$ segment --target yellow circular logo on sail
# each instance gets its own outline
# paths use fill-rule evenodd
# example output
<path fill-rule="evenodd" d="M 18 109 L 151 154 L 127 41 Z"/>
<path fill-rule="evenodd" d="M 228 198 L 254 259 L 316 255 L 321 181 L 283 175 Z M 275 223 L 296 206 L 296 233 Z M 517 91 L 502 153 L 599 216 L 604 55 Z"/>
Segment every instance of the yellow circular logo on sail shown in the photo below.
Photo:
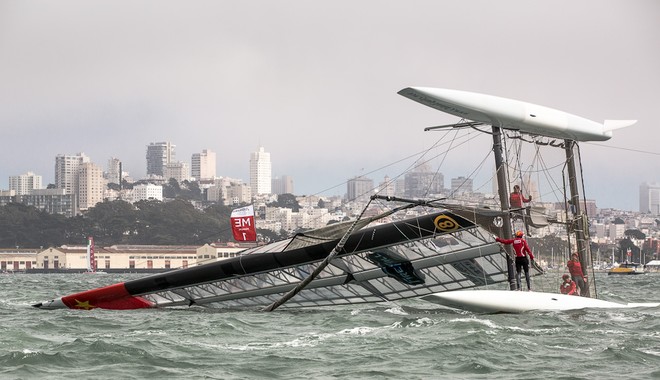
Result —
<path fill-rule="evenodd" d="M 446 232 L 457 230 L 460 226 L 454 219 L 446 215 L 438 215 L 434 220 L 435 227 L 439 230 Z"/>

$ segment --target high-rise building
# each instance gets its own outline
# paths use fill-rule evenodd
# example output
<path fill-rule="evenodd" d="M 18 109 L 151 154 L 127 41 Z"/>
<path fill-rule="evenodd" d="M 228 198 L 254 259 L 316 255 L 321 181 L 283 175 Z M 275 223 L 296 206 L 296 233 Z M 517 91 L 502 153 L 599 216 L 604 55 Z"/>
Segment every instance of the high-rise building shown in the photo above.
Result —
<path fill-rule="evenodd" d="M 383 182 L 380 183 L 378 189 L 378 193 L 383 196 L 395 196 L 396 194 L 396 182 L 391 180 L 389 176 L 385 175 Z"/>
<path fill-rule="evenodd" d="M 411 172 L 406 174 L 404 178 L 404 193 L 406 197 L 425 197 L 431 194 L 441 194 L 444 190 L 444 177 L 442 173 L 432 171 L 428 165 L 420 165 Z"/>
<path fill-rule="evenodd" d="M 372 195 L 374 191 L 374 187 L 373 180 L 365 177 L 359 176 L 360 177 L 355 177 L 347 181 L 347 199 L 350 201 L 366 201 Z"/>
<path fill-rule="evenodd" d="M 292 176 L 284 175 L 280 178 L 276 177 L 272 179 L 272 193 L 280 195 L 283 194 L 294 194 L 294 189 Z"/>
<path fill-rule="evenodd" d="M 29 194 L 33 190 L 38 189 L 42 189 L 42 176 L 36 174 L 32 172 L 26 172 L 28 173 L 16 176 L 9 176 L 9 190 L 15 190 L 17 195 L 22 195 Z"/>
<path fill-rule="evenodd" d="M 190 172 L 187 164 L 183 162 L 172 162 L 165 165 L 164 170 L 163 176 L 167 182 L 170 178 L 174 178 L 179 183 L 190 179 Z"/>
<path fill-rule="evenodd" d="M 173 145 L 169 142 L 158 142 L 156 143 L 150 143 L 147 147 L 146 157 L 147 163 L 147 176 L 164 176 L 164 172 L 166 165 L 175 161 L 175 145 Z"/>
<path fill-rule="evenodd" d="M 640 207 L 639 211 L 642 213 L 650 213 L 654 215 L 660 215 L 660 185 L 655 183 L 650 184 L 648 183 L 641 183 L 639 193 L 639 203 Z"/>
<path fill-rule="evenodd" d="M 469 194 L 473 192 L 473 180 L 462 176 L 451 179 L 451 194 L 461 194 L 465 193 Z"/>
<path fill-rule="evenodd" d="M 199 181 L 204 180 L 214 179 L 216 176 L 216 153 L 212 151 L 205 149 L 200 153 L 196 153 L 192 155 L 191 164 L 191 176 Z"/>
<path fill-rule="evenodd" d="M 78 196 L 78 209 L 81 211 L 94 207 L 98 203 L 102 202 L 104 198 L 104 190 L 106 186 L 105 180 L 103 177 L 103 172 L 101 168 L 91 162 L 87 162 L 80 165 L 79 171 L 78 188 L 77 192 Z"/>
<path fill-rule="evenodd" d="M 122 162 L 117 158 L 111 157 L 108 161 L 107 167 L 106 178 L 109 183 L 121 184 L 122 180 Z"/>
<path fill-rule="evenodd" d="M 266 152 L 263 147 L 259 147 L 259 151 L 251 153 L 250 164 L 250 185 L 253 197 L 260 194 L 271 194 L 271 186 L 272 170 L 270 157 L 270 153 Z"/>
<path fill-rule="evenodd" d="M 82 164 L 91 162 L 89 157 L 83 153 L 79 153 L 76 155 L 65 155 L 61 154 L 56 156 L 55 165 L 55 187 L 61 189 L 66 189 L 69 194 L 76 194 L 78 187 L 79 169 Z"/>
<path fill-rule="evenodd" d="M 76 215 L 75 204 L 74 206 L 75 195 L 71 193 L 68 193 L 66 189 L 37 189 L 32 191 L 29 195 L 23 195 L 21 202 L 25 204 L 47 212 L 51 214 L 60 214 L 68 217 L 72 217 Z"/>

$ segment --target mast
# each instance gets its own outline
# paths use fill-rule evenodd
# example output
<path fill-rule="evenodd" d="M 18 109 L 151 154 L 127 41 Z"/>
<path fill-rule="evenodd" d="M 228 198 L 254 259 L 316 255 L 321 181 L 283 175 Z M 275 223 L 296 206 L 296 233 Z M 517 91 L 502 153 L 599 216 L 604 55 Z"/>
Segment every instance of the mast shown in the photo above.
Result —
<path fill-rule="evenodd" d="M 567 167 L 569 179 L 570 197 L 570 201 L 573 215 L 572 228 L 575 234 L 577 251 L 580 263 L 584 273 L 588 274 L 589 269 L 592 267 L 589 242 L 588 237 L 588 221 L 581 208 L 574 157 L 574 149 L 577 144 L 574 140 L 565 139 L 565 150 Z M 582 296 L 590 297 L 590 289 L 594 281 L 593 277 L 588 283 L 586 287 L 582 292 Z"/>
<path fill-rule="evenodd" d="M 495 158 L 499 197 L 502 210 L 507 210 L 510 208 L 506 172 L 503 157 L 501 131 L 501 127 L 492 126 L 493 144 L 493 150 Z M 511 245 L 504 245 L 507 255 L 507 273 L 509 282 L 510 290 L 516 290 L 515 272 L 512 247 Z M 506 211 L 503 215 L 503 222 L 502 231 L 505 239 L 510 239 L 513 237 L 510 214 Z"/>

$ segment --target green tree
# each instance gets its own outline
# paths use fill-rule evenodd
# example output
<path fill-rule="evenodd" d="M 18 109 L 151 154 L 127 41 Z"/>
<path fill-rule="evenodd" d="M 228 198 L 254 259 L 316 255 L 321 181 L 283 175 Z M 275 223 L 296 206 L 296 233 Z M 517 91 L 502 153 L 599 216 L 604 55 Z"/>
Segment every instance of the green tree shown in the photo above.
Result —
<path fill-rule="evenodd" d="M 276 201 L 269 204 L 269 206 L 274 207 L 279 207 L 292 209 L 293 212 L 297 212 L 300 210 L 300 206 L 297 200 L 295 195 L 288 193 L 284 194 L 279 194 Z"/>

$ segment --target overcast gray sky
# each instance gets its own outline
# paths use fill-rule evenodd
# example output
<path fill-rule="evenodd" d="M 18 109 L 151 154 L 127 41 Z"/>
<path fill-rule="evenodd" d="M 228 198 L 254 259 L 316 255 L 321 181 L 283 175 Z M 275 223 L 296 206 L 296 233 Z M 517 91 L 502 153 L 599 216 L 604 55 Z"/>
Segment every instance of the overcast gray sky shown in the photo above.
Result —
<path fill-rule="evenodd" d="M 456 118 L 425 107 L 396 94 L 406 86 L 453 88 L 518 99 L 574 113 L 601 122 L 605 119 L 638 119 L 637 125 L 617 132 L 607 143 L 581 145 L 588 197 L 597 199 L 598 206 L 638 210 L 638 186 L 643 182 L 660 182 L 659 155 L 632 151 L 660 152 L 657 119 L 660 95 L 660 2 L 655 0 L 531 1 L 526 0 L 368 1 L 116 1 L 64 1 L 2 0 L 0 10 L 0 189 L 8 188 L 8 177 L 31 171 L 43 176 L 45 184 L 54 182 L 54 156 L 83 152 L 104 169 L 110 156 L 120 158 L 132 176 L 138 178 L 146 173 L 145 150 L 150 142 L 169 141 L 176 145 L 177 160 L 189 162 L 192 154 L 208 148 L 217 153 L 219 175 L 247 179 L 249 155 L 261 144 L 271 155 L 274 176 L 292 175 L 297 194 L 345 193 L 344 180 L 384 166 L 429 147 L 434 137 L 422 131 L 425 126 L 454 122 Z M 470 173 L 460 157 L 441 167 L 448 185 L 449 178 Z M 463 154 L 482 154 L 483 147 L 474 145 Z M 393 167 L 386 168 L 385 175 L 398 175 Z M 377 183 L 384 174 L 371 175 Z"/>

